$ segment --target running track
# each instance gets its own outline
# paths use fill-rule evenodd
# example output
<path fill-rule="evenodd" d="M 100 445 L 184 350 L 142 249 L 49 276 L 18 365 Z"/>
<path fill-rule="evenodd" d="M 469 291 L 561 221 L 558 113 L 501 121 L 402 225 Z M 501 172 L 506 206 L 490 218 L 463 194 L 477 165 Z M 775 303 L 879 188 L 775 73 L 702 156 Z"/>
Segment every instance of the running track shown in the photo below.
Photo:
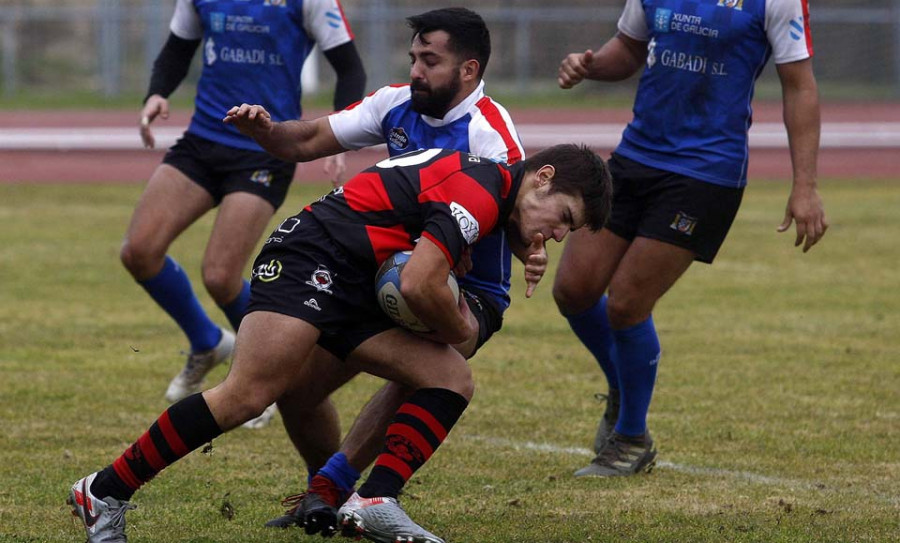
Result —
<path fill-rule="evenodd" d="M 44 111 L 4 112 L 0 121 L 0 182 L 38 183 L 59 182 L 140 182 L 146 180 L 160 161 L 164 151 L 180 134 L 189 122 L 189 112 L 175 112 L 168 121 L 154 122 L 157 150 L 142 150 L 137 130 L 136 111 Z M 822 146 L 819 159 L 819 178 L 900 178 L 900 106 L 890 103 L 824 104 L 822 110 Z M 619 110 L 513 110 L 512 114 L 528 152 L 556 143 L 572 141 L 587 143 L 606 155 L 617 143 L 623 127 L 630 118 L 630 112 Z M 790 179 L 790 159 L 781 118 L 780 104 L 757 104 L 751 136 L 750 179 Z M 383 148 L 348 153 L 348 170 L 355 173 L 385 157 Z M 323 180 L 321 160 L 299 166 L 296 178 L 298 182 Z M 310 112 L 311 118 L 325 112 Z"/>

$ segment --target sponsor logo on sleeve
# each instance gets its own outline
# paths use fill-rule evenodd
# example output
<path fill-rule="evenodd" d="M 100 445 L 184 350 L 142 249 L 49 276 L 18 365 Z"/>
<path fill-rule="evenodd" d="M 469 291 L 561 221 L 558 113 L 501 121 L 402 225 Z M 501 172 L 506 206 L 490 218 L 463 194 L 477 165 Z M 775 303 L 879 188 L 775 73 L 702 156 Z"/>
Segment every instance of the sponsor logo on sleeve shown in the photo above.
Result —
<path fill-rule="evenodd" d="M 450 205 L 451 214 L 457 222 L 461 232 L 467 243 L 471 245 L 478 239 L 480 231 L 480 227 L 478 222 L 472 214 L 463 206 L 456 202 L 451 202 Z"/>
<path fill-rule="evenodd" d="M 805 30 L 803 22 L 803 17 L 801 16 L 790 21 L 789 26 L 790 27 L 789 32 L 790 37 L 795 41 L 799 41 L 804 38 L 805 34 Z"/>
<path fill-rule="evenodd" d="M 326 18 L 328 26 L 335 29 L 340 28 L 343 24 L 343 19 L 339 10 L 336 9 L 326 12 Z"/>

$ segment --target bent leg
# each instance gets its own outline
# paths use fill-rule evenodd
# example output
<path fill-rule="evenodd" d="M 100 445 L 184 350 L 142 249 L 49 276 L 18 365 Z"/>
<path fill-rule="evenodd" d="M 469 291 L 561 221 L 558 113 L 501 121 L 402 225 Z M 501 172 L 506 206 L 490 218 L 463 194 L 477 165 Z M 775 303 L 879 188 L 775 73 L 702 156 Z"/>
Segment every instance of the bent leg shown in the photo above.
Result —
<path fill-rule="evenodd" d="M 212 197 L 202 188 L 172 166 L 162 164 L 156 169 L 136 207 L 121 248 L 120 257 L 125 267 L 156 303 L 168 313 L 184 332 L 190 342 L 192 352 L 208 351 L 217 345 L 221 337 L 221 331 L 209 318 L 196 297 L 186 273 L 175 261 L 166 255 L 169 246 L 187 227 L 212 208 L 214 203 Z"/>
<path fill-rule="evenodd" d="M 242 278 L 249 260 L 274 213 L 274 209 L 270 203 L 256 195 L 243 192 L 233 192 L 224 197 L 219 208 L 207 246 L 202 265 L 202 274 L 205 287 L 213 299 L 226 315 L 236 331 L 249 303 L 249 282 Z"/>
<path fill-rule="evenodd" d="M 663 242 L 640 237 L 635 239 L 616 271 L 611 283 L 607 309 L 615 340 L 621 404 L 618 420 L 615 428 L 618 433 L 628 436 L 642 435 L 646 430 L 646 419 L 655 383 L 658 364 L 661 351 L 659 341 L 651 315 L 655 303 L 667 292 L 688 268 L 694 260 L 694 252 Z"/>

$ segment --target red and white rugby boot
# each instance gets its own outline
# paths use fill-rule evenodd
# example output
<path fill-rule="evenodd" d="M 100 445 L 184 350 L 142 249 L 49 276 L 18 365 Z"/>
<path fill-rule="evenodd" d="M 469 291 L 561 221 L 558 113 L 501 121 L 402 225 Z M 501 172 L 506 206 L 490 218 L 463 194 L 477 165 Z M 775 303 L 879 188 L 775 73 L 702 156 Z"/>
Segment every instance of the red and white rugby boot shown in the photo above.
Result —
<path fill-rule="evenodd" d="M 127 543 L 127 538 L 125 534 L 125 520 L 124 515 L 127 511 L 137 507 L 126 502 L 109 497 L 102 500 L 92 495 L 90 491 L 90 487 L 96 476 L 96 472 L 78 481 L 72 486 L 66 502 L 72 507 L 72 514 L 81 519 L 86 531 L 88 543 Z"/>
<path fill-rule="evenodd" d="M 442 539 L 429 532 L 410 519 L 395 498 L 383 497 L 362 498 L 355 492 L 338 511 L 338 517 L 341 523 L 341 534 L 345 537 L 363 537 L 378 543 L 446 543 Z"/>

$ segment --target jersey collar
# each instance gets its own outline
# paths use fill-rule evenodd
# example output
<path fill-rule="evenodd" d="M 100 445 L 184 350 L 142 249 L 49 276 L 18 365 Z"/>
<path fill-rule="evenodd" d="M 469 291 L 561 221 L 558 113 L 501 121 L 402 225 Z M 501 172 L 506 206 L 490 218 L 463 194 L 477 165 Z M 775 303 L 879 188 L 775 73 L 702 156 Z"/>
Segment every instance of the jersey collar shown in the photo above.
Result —
<path fill-rule="evenodd" d="M 443 119 L 439 119 L 424 115 L 420 115 L 424 122 L 430 126 L 437 127 L 448 125 L 458 120 L 468 114 L 470 110 L 475 104 L 479 100 L 484 96 L 484 81 L 482 80 L 473 92 L 456 106 L 447 112 Z"/>

